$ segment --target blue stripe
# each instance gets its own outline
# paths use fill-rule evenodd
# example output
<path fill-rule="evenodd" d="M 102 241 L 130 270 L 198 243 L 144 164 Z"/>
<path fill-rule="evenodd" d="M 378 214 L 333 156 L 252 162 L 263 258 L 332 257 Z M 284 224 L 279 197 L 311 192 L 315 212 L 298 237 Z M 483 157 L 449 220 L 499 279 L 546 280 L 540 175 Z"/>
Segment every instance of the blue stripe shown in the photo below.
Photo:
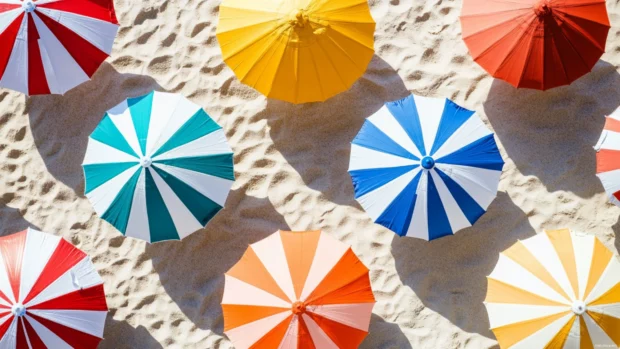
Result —
<path fill-rule="evenodd" d="M 390 112 L 400 124 L 417 147 L 420 152 L 423 156 L 427 155 L 424 143 L 424 135 L 421 126 L 419 114 L 416 106 L 414 96 L 412 95 L 400 100 L 386 103 L 386 106 Z"/>
<path fill-rule="evenodd" d="M 352 143 L 366 148 L 393 155 L 414 160 L 418 160 L 418 158 L 414 156 L 385 134 L 367 119 L 356 137 Z"/>
<path fill-rule="evenodd" d="M 118 150 L 126 153 L 135 157 L 138 157 L 126 140 L 115 125 L 108 114 L 106 113 L 101 121 L 93 132 L 90 137 L 93 139 L 110 146 Z"/>
<path fill-rule="evenodd" d="M 436 153 L 445 142 L 475 113 L 462 107 L 447 99 L 444 108 L 444 109 L 438 129 L 431 151 L 431 156 Z"/>
<path fill-rule="evenodd" d="M 486 212 L 459 184 L 443 172 L 437 168 L 437 172 L 454 198 L 457 203 L 459 207 L 463 212 L 468 220 L 472 225 Z"/>
<path fill-rule="evenodd" d="M 153 178 L 149 170 L 146 170 L 145 186 L 147 206 L 147 211 L 151 241 L 151 243 L 168 240 L 180 240 L 179 236 L 173 221 Z"/>
<path fill-rule="evenodd" d="M 129 98 L 127 101 L 130 111 L 133 123 L 143 156 L 146 154 L 146 146 L 150 121 L 151 116 L 154 92 L 144 96 L 133 98 Z"/>
<path fill-rule="evenodd" d="M 381 225 L 401 236 L 405 236 L 410 226 L 417 198 L 416 192 L 422 174 L 421 170 L 414 178 L 390 204 L 376 221 L 376 223 Z"/>
<path fill-rule="evenodd" d="M 133 199 L 136 187 L 142 168 L 139 168 L 133 176 L 127 181 L 108 208 L 106 212 L 100 217 L 108 222 L 125 235 L 128 222 L 133 202 Z"/>
<path fill-rule="evenodd" d="M 445 209 L 441 200 L 435 184 L 429 171 L 427 178 L 428 178 L 427 199 L 428 222 L 429 240 L 432 240 L 453 234 Z"/>
<path fill-rule="evenodd" d="M 172 135 L 170 139 L 155 152 L 152 157 L 155 157 L 183 145 L 205 136 L 221 128 L 204 110 L 200 109 Z"/>
<path fill-rule="evenodd" d="M 130 168 L 138 164 L 138 162 L 130 162 L 126 163 L 113 163 L 91 164 L 83 165 L 83 168 L 85 176 L 85 194 L 89 193 L 103 184 Z"/>
<path fill-rule="evenodd" d="M 504 163 L 492 133 L 452 153 L 436 160 L 437 163 L 442 163 L 467 166 L 492 170 L 501 171 L 504 165 Z"/>
<path fill-rule="evenodd" d="M 230 153 L 226 153 L 222 154 L 218 154 L 192 157 L 177 158 L 153 161 L 156 164 L 162 164 L 181 168 L 221 178 L 233 181 L 235 180 L 233 164 L 234 160 L 233 159 L 234 154 Z"/>
<path fill-rule="evenodd" d="M 352 178 L 354 189 L 356 199 L 388 183 L 406 173 L 418 167 L 420 165 L 411 165 L 409 166 L 405 166 L 389 168 L 369 169 L 350 171 L 350 174 Z"/>

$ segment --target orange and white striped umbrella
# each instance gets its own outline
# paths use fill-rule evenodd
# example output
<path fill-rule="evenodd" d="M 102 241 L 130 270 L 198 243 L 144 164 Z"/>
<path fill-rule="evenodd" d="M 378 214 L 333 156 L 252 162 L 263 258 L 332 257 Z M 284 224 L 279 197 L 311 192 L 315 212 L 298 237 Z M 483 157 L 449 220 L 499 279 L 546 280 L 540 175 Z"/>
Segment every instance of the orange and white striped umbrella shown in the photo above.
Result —
<path fill-rule="evenodd" d="M 368 270 L 348 246 L 319 231 L 299 232 L 280 231 L 250 246 L 239 262 L 225 274 L 225 288 L 222 303 L 225 325 L 225 332 L 237 349 L 249 348 L 318 349 L 357 348 L 367 334 L 372 311 L 375 301 L 371 287 Z"/>
<path fill-rule="evenodd" d="M 491 327 L 502 348 L 529 349 L 548 348 L 567 349 L 620 348 L 620 261 L 594 236 L 563 229 L 544 232 L 526 240 L 518 242 L 500 255 L 497 266 L 488 278 L 488 289 L 485 303 L 489 316 Z"/>

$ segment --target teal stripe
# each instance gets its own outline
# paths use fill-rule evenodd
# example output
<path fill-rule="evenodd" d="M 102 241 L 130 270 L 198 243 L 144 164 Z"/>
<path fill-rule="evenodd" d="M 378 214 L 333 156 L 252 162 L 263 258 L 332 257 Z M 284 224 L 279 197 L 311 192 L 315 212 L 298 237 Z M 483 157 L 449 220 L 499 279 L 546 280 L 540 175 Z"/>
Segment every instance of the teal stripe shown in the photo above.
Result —
<path fill-rule="evenodd" d="M 151 116 L 154 92 L 149 93 L 151 94 L 135 98 L 131 98 L 127 100 L 128 105 L 131 113 L 132 119 L 136 133 L 143 156 L 146 154 L 146 146 L 150 121 Z"/>
<path fill-rule="evenodd" d="M 153 167 L 169 186 L 200 223 L 204 226 L 222 209 L 222 207 L 187 184 L 174 176 L 160 169 Z"/>
<path fill-rule="evenodd" d="M 151 242 L 155 242 L 167 240 L 180 240 L 179 236 L 171 216 L 156 185 L 156 184 L 149 170 L 146 170 L 146 191 L 147 211 L 151 240 Z"/>
<path fill-rule="evenodd" d="M 115 227 L 124 235 L 125 235 L 130 213 L 132 208 L 133 198 L 137 183 L 142 170 L 140 167 L 136 172 L 123 187 L 111 204 L 106 212 L 100 217 Z"/>
<path fill-rule="evenodd" d="M 112 121 L 109 115 L 106 113 L 103 119 L 96 128 L 93 132 L 90 137 L 93 139 L 133 156 L 138 157 L 126 140 Z"/>
<path fill-rule="evenodd" d="M 230 153 L 222 154 L 210 155 L 199 157 L 188 157 L 153 161 L 156 163 L 182 168 L 230 180 L 235 180 L 233 165 L 233 154 Z"/>
<path fill-rule="evenodd" d="M 137 165 L 139 162 L 126 162 L 122 163 L 116 163 L 94 164 L 83 165 L 86 185 L 85 194 L 87 194 L 133 166 Z"/>
<path fill-rule="evenodd" d="M 205 136 L 222 128 L 202 109 L 195 114 L 182 126 L 171 137 L 165 144 L 151 156 L 154 157 Z"/>

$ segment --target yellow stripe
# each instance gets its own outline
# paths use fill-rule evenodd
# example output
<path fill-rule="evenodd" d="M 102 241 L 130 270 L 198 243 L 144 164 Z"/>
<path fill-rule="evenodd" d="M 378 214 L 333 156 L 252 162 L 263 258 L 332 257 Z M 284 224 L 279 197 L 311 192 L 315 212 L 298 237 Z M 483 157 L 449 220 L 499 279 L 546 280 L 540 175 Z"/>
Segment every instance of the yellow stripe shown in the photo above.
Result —
<path fill-rule="evenodd" d="M 579 294 L 578 277 L 575 257 L 575 253 L 569 228 L 568 229 L 545 231 L 556 251 L 559 257 L 570 282 L 574 293 L 575 298 L 577 298 Z"/>
<path fill-rule="evenodd" d="M 613 253 L 607 248 L 597 239 L 595 238 L 592 263 L 590 269 L 588 282 L 586 288 L 584 295 L 584 299 L 587 299 L 593 289 L 599 281 L 603 273 L 609 264 L 613 257 Z"/>
<path fill-rule="evenodd" d="M 580 315 L 580 345 L 579 349 L 594 349 L 594 347 L 588 330 L 585 322 L 582 315 L 581 317 Z"/>
<path fill-rule="evenodd" d="M 611 304 L 620 303 L 620 284 L 617 284 L 608 291 L 602 295 L 602 296 L 591 302 L 588 306 L 602 305 L 607 304 Z"/>
<path fill-rule="evenodd" d="M 488 285 L 487 296 L 484 302 L 491 303 L 520 304 L 549 306 L 566 306 L 566 305 L 544 298 L 540 296 L 505 283 L 494 279 L 488 278 Z"/>
<path fill-rule="evenodd" d="M 591 311 L 587 311 L 587 313 L 599 326 L 613 341 L 620 348 L 620 319 L 604 314 Z"/>
<path fill-rule="evenodd" d="M 523 243 L 519 241 L 507 250 L 502 253 L 520 265 L 557 292 L 568 300 L 570 300 L 570 298 L 564 291 L 553 276 L 527 248 Z"/>
<path fill-rule="evenodd" d="M 569 335 L 576 318 L 576 316 L 572 316 L 570 320 L 558 333 L 545 347 L 545 349 L 563 349 L 566 341 Z"/>
<path fill-rule="evenodd" d="M 501 348 L 508 348 L 512 346 L 539 331 L 554 322 L 570 313 L 570 312 L 561 313 L 536 319 L 503 326 L 492 330 L 496 336 Z"/>

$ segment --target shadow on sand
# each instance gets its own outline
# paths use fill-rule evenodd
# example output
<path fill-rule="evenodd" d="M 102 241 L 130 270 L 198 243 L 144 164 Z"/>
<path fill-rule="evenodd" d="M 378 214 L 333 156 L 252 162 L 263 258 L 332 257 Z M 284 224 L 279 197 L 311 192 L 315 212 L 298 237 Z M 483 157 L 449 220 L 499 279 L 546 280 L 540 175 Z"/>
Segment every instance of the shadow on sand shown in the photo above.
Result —
<path fill-rule="evenodd" d="M 136 348 L 145 349 L 163 349 L 163 346 L 154 339 L 145 327 L 141 326 L 135 328 L 126 322 L 114 320 L 111 315 L 108 315 L 105 326 L 104 339 L 100 344 L 98 348 L 101 349 L 132 349 Z"/>
<path fill-rule="evenodd" d="M 39 228 L 24 219 L 21 213 L 17 209 L 6 206 L 2 201 L 2 199 L 0 196 L 0 236 L 5 236 L 10 235 L 14 233 L 22 231 L 29 228 L 40 230 Z"/>
<path fill-rule="evenodd" d="M 375 314 L 372 314 L 369 330 L 369 334 L 359 348 L 362 349 L 411 349 L 412 347 L 407 338 L 403 333 L 398 324 L 387 322 L 381 317 Z"/>
<path fill-rule="evenodd" d="M 409 286 L 426 306 L 439 314 L 466 332 L 477 333 L 489 338 L 494 338 L 489 326 L 488 315 L 483 303 L 486 297 L 487 285 L 486 277 L 492 272 L 499 258 L 500 253 L 518 241 L 533 236 L 535 232 L 523 211 L 515 205 L 506 193 L 500 192 L 485 215 L 472 227 L 459 232 L 454 236 L 442 238 L 431 242 L 410 238 L 395 238 L 392 244 L 392 252 L 396 262 L 396 269 L 404 285 Z M 504 227 L 500 232 L 496 230 L 498 226 Z"/>

